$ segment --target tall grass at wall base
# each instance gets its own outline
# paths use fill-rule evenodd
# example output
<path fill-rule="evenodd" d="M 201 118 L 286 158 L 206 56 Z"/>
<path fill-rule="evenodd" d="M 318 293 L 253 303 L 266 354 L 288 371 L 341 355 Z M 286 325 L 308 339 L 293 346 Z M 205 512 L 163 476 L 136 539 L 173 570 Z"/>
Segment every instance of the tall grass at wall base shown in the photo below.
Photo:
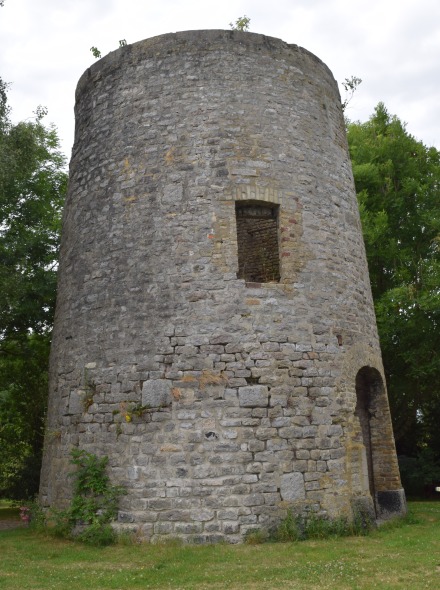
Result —
<path fill-rule="evenodd" d="M 262 529 L 249 530 L 245 538 L 246 543 L 255 545 L 267 542 L 294 542 L 315 539 L 323 539 L 354 536 L 365 536 L 375 528 L 375 524 L 364 515 L 358 512 L 355 513 L 354 518 L 350 520 L 346 518 L 342 517 L 331 519 L 312 514 L 306 517 L 293 514 L 290 510 L 286 517 L 279 523 L 277 527 L 269 531 Z"/>

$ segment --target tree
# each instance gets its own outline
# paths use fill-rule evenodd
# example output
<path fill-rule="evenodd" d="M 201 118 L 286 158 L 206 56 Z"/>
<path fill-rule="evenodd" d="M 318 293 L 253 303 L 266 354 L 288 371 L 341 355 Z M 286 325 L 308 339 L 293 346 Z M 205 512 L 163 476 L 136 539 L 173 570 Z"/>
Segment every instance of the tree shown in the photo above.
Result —
<path fill-rule="evenodd" d="M 342 103 L 342 109 L 344 113 L 348 105 L 351 101 L 357 89 L 363 80 L 355 76 L 351 76 L 350 78 L 345 78 L 344 82 L 341 82 L 345 92 L 345 97 Z"/>
<path fill-rule="evenodd" d="M 411 136 L 398 118 L 389 114 L 381 102 L 367 123 L 348 123 L 348 139 L 355 183 L 359 201 L 371 281 L 387 380 L 398 452 L 414 456 L 428 446 L 440 457 L 440 355 L 440 212 L 439 207 L 440 185 L 440 153 L 434 148 L 428 148 Z"/>
<path fill-rule="evenodd" d="M 229 23 L 230 26 L 232 30 L 236 30 L 240 31 L 245 32 L 249 31 L 249 27 L 251 19 L 245 15 L 242 17 L 237 18 L 235 22 L 233 23 Z"/>
<path fill-rule="evenodd" d="M 56 129 L 43 126 L 42 119 L 46 113 L 44 108 L 38 108 L 34 119 L 14 125 L 10 123 L 6 84 L 0 80 L 0 282 L 2 286 L 0 293 L 0 447 L 2 451 L 0 458 L 0 496 L 26 497 L 37 491 L 43 439 L 45 409 L 47 401 L 47 381 L 48 359 L 56 291 L 56 272 L 61 210 L 67 182 L 64 157 L 60 151 Z"/>

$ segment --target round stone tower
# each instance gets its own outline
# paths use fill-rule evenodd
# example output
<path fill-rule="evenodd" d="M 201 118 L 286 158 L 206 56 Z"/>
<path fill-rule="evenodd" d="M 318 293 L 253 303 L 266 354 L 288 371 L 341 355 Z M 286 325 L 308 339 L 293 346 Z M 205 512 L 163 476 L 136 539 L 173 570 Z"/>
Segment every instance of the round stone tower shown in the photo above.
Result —
<path fill-rule="evenodd" d="M 299 514 L 314 513 L 331 518 L 361 510 L 382 518 L 406 510 L 400 483 L 365 255 L 338 88 L 329 69 L 316 57 L 300 47 L 258 34 L 215 30 L 167 34 L 120 48 L 93 65 L 80 79 L 76 95 L 76 129 L 63 227 L 57 308 L 52 349 L 48 429 L 40 495 L 44 505 L 63 506 L 70 496 L 69 455 L 73 446 L 108 457 L 111 482 L 127 487 L 119 515 L 121 526 L 138 528 L 143 536 L 154 540 L 170 534 L 197 542 L 225 539 L 237 543 L 249 529 L 271 527 L 291 509 Z"/>

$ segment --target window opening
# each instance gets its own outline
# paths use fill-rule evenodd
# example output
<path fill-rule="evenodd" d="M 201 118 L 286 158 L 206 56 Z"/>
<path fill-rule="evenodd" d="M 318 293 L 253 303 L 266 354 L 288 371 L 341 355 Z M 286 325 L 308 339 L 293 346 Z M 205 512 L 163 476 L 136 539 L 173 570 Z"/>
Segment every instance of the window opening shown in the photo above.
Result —
<path fill-rule="evenodd" d="M 236 216 L 238 251 L 238 277 L 248 282 L 266 283 L 271 282 L 280 282 L 280 272 L 278 238 L 278 206 L 264 203 L 246 202 L 236 202 Z"/>

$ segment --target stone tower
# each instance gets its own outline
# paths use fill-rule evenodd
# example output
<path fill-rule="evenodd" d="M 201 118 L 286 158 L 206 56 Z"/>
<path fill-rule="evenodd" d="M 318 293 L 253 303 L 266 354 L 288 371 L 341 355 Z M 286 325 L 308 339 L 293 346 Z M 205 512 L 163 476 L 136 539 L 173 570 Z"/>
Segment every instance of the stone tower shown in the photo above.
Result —
<path fill-rule="evenodd" d="M 70 496 L 69 453 L 74 446 L 108 457 L 112 482 L 127 487 L 119 515 L 121 525 L 139 528 L 143 536 L 154 540 L 170 534 L 197 542 L 225 539 L 237 543 L 248 529 L 270 527 L 290 508 L 297 512 L 350 517 L 357 507 L 381 518 L 405 512 L 405 498 L 400 483 L 369 280 L 338 88 L 328 68 L 316 57 L 300 47 L 258 34 L 213 30 L 167 34 L 121 48 L 95 63 L 80 79 L 76 95 L 76 130 L 64 218 L 57 308 L 52 350 L 48 432 L 42 473 L 41 498 L 45 505 L 63 506 Z"/>

